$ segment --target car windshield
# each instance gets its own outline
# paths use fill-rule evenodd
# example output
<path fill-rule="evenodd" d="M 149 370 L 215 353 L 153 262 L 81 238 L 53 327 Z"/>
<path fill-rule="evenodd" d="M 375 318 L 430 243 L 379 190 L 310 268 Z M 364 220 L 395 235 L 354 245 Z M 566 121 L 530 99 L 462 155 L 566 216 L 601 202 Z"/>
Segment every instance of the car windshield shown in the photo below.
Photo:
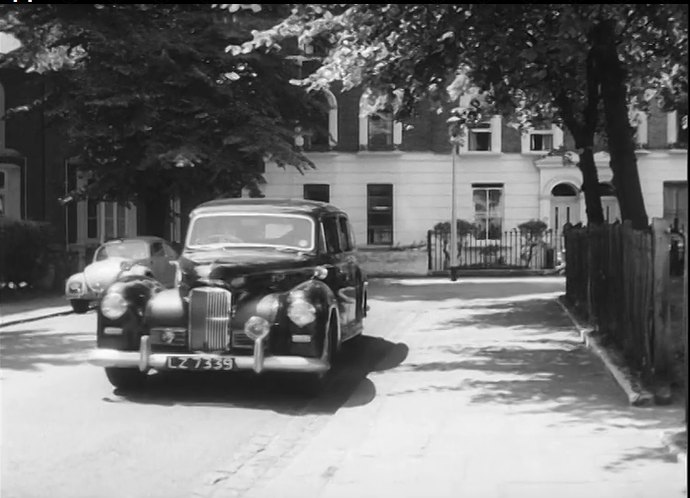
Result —
<path fill-rule="evenodd" d="M 310 218 L 302 216 L 281 215 L 235 214 L 210 214 L 194 218 L 190 226 L 187 241 L 187 248 L 220 247 L 263 246 L 281 248 L 293 248 L 300 251 L 311 250 L 314 246 L 314 223 Z"/>
<path fill-rule="evenodd" d="M 94 260 L 99 261 L 115 257 L 120 257 L 130 259 L 144 259 L 149 257 L 148 242 L 137 240 L 130 240 L 128 241 L 115 241 L 107 243 L 99 247 L 95 254 Z"/>

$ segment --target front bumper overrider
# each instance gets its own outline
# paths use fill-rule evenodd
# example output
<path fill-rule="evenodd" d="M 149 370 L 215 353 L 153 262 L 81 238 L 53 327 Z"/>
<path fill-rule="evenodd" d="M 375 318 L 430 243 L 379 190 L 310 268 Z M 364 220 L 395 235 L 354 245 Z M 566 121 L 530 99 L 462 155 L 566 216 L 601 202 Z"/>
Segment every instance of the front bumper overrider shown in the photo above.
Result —
<path fill-rule="evenodd" d="M 88 360 L 92 364 L 103 367 L 136 368 L 143 372 L 153 369 L 158 370 L 168 370 L 168 358 L 175 357 L 218 359 L 233 358 L 235 370 L 253 370 L 257 373 L 264 371 L 278 371 L 316 373 L 324 373 L 330 369 L 330 362 L 325 355 L 320 358 L 312 358 L 297 356 L 265 356 L 263 347 L 262 340 L 255 341 L 253 356 L 248 356 L 208 353 L 152 353 L 149 336 L 141 336 L 139 351 L 122 351 L 114 349 L 97 349 L 92 352 Z"/>

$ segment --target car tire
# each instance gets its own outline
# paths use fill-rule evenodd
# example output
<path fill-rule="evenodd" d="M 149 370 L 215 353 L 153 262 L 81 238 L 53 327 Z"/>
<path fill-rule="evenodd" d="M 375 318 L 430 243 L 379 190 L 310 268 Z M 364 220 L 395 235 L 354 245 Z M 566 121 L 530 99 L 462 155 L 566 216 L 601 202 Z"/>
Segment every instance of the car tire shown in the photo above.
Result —
<path fill-rule="evenodd" d="M 134 390 L 143 388 L 148 374 L 135 368 L 128 368 L 106 367 L 105 370 L 106 375 L 109 381 L 116 389 L 125 390 Z"/>
<path fill-rule="evenodd" d="M 338 347 L 337 346 L 337 324 L 333 321 L 338 319 L 334 316 L 329 321 L 327 333 L 329 336 L 327 358 L 331 366 L 329 370 L 325 372 L 303 374 L 305 375 L 300 380 L 301 391 L 310 397 L 315 397 L 322 394 L 330 380 L 334 365 L 336 360 Z"/>
<path fill-rule="evenodd" d="M 70 303 L 74 312 L 78 314 L 84 314 L 88 311 L 91 303 L 87 300 L 77 299 L 73 299 L 75 300 L 70 300 Z"/>

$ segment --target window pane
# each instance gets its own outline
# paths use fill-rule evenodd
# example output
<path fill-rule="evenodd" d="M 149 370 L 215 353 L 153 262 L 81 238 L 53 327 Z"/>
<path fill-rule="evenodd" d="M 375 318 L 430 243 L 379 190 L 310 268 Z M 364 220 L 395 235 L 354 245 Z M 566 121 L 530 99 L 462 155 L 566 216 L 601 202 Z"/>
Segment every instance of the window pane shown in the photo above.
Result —
<path fill-rule="evenodd" d="M 98 237 L 98 221 L 97 214 L 98 210 L 97 207 L 98 205 L 96 201 L 92 200 L 87 200 L 87 239 L 94 239 Z"/>
<path fill-rule="evenodd" d="M 125 232 L 126 220 L 126 208 L 121 205 L 117 205 L 117 237 L 123 237 L 127 235 Z"/>
<path fill-rule="evenodd" d="M 491 151 L 491 132 L 477 132 L 471 131 L 469 134 L 469 139 L 468 150 L 473 151 Z"/>
<path fill-rule="evenodd" d="M 496 240 L 501 238 L 503 212 L 502 197 L 503 191 L 499 184 L 492 184 L 492 188 L 473 188 L 473 197 L 475 209 L 474 218 L 475 225 L 478 227 L 476 237 L 479 240 Z M 485 184 L 473 184 L 473 186 L 478 185 L 487 185 Z"/>
<path fill-rule="evenodd" d="M 369 184 L 367 188 L 367 243 L 374 245 L 389 245 L 393 243 L 393 187 L 389 184 Z"/>
<path fill-rule="evenodd" d="M 488 190 L 489 208 L 489 216 L 495 216 L 501 213 L 501 202 L 502 192 L 499 190 Z"/>
<path fill-rule="evenodd" d="M 335 253 L 340 252 L 340 242 L 338 228 L 336 218 L 332 217 L 324 218 L 323 225 L 326 242 L 326 247 L 328 252 Z"/>
<path fill-rule="evenodd" d="M 487 213 L 487 199 L 486 190 L 482 189 L 474 190 L 473 195 L 474 206 L 475 213 Z"/>
<path fill-rule="evenodd" d="M 340 236 L 340 247 L 345 251 L 349 251 L 353 249 L 351 243 L 351 239 L 350 235 L 349 226 L 346 218 L 340 216 L 339 220 Z"/>
<path fill-rule="evenodd" d="M 381 113 L 370 116 L 368 120 L 368 146 L 373 149 L 380 148 L 390 148 L 393 143 L 393 118 L 388 114 Z"/>
<path fill-rule="evenodd" d="M 553 138 L 551 134 L 531 134 L 530 137 L 530 150 L 535 151 L 550 151 L 553 147 Z"/>
<path fill-rule="evenodd" d="M 305 184 L 303 187 L 303 196 L 305 200 L 311 200 L 325 202 L 327 203 L 330 202 L 330 186 L 327 184 Z"/>

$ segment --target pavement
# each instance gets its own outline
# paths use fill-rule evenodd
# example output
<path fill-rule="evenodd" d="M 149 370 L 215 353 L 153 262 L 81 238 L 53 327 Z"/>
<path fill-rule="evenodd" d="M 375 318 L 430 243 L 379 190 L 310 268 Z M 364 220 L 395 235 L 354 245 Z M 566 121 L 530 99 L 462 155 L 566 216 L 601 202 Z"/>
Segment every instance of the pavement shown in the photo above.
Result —
<path fill-rule="evenodd" d="M 63 295 L 44 295 L 46 296 L 34 297 L 23 300 L 19 300 L 15 298 L 2 300 L 0 297 L 0 327 L 8 326 L 19 323 L 72 313 L 72 307 Z"/>
<path fill-rule="evenodd" d="M 309 440 L 297 442 L 278 437 L 253 457 L 237 464 L 232 473 L 198 494 L 207 498 L 367 498 L 485 498 L 569 498 L 646 498 L 687 496 L 687 450 L 672 443 L 685 428 L 683 406 L 634 405 L 640 390 L 626 381 L 626 377 L 560 303 L 556 293 L 498 297 L 484 296 L 469 300 L 447 299 L 434 306 L 424 306 L 423 292 L 414 289 L 442 279 L 396 279 L 386 283 L 386 292 L 410 299 L 410 313 L 396 317 L 382 311 L 368 318 L 392 331 L 384 340 L 396 344 L 335 414 Z M 61 295 L 21 302 L 0 303 L 0 326 L 72 312 Z"/>

